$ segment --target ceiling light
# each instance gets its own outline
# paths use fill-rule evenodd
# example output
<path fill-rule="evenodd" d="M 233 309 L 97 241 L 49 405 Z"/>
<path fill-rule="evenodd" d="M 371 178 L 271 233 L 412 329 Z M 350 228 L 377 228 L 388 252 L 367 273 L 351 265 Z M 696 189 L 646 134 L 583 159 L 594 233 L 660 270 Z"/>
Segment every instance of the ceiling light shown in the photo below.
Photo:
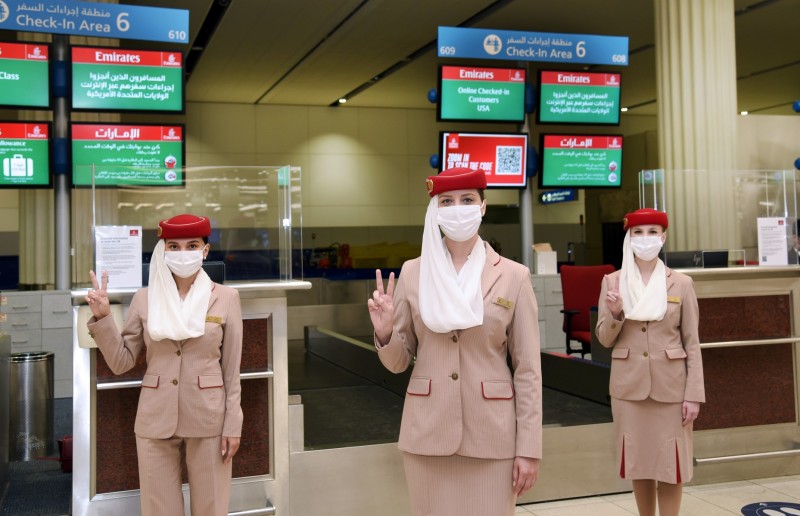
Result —
<path fill-rule="evenodd" d="M 343 104 L 347 102 L 347 99 L 345 98 L 341 98 L 338 100 L 339 104 Z"/>
<path fill-rule="evenodd" d="M 741 110 L 740 115 L 745 116 L 746 116 L 750 113 L 747 111 L 742 111 Z"/>
<path fill-rule="evenodd" d="M 623 112 L 627 112 L 628 110 L 628 108 L 626 107 L 621 107 L 620 111 Z"/>

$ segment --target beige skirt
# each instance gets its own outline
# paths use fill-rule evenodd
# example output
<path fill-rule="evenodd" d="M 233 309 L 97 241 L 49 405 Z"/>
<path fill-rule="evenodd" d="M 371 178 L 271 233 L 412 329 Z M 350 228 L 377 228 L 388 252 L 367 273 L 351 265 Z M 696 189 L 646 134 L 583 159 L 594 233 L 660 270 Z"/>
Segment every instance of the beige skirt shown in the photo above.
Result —
<path fill-rule="evenodd" d="M 676 484 L 691 481 L 693 474 L 693 451 L 692 424 L 682 426 L 682 403 L 665 403 L 656 401 L 649 398 L 642 401 L 631 401 L 612 398 L 611 402 L 617 446 L 617 469 L 623 479 L 631 480 L 652 479 L 662 482 Z"/>
<path fill-rule="evenodd" d="M 483 459 L 459 456 L 424 456 L 403 452 L 405 474 L 410 495 L 412 516 L 510 516 L 514 514 L 516 498 L 512 489 L 512 479 L 513 459 Z"/>

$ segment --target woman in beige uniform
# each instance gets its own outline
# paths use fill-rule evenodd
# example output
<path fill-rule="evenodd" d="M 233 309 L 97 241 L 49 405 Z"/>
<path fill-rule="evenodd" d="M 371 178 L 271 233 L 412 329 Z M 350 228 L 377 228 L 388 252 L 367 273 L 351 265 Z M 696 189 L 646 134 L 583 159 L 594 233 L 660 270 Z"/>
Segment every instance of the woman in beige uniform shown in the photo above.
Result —
<path fill-rule="evenodd" d="M 428 191 L 431 198 L 426 214 L 421 257 L 404 263 L 396 289 L 392 272 L 385 292 L 380 270 L 376 272 L 377 288 L 368 303 L 379 358 L 387 369 L 399 373 L 414 365 L 404 404 L 398 447 L 402 451 L 413 516 L 512 516 L 516 498 L 536 483 L 542 451 L 541 432 L 542 421 L 540 357 L 536 302 L 528 268 L 500 256 L 477 235 L 486 207 L 482 191 L 486 188 L 486 173 L 457 167 L 428 178 Z"/>
<path fill-rule="evenodd" d="M 698 305 L 691 278 L 666 267 L 658 255 L 665 241 L 668 222 L 666 213 L 651 209 L 641 209 L 625 215 L 622 269 L 605 277 L 598 303 L 599 315 L 596 331 L 599 341 L 612 349 L 610 392 L 617 444 L 617 466 L 622 478 L 632 480 L 635 498 L 641 516 L 655 516 L 657 504 L 660 516 L 678 516 L 680 507 L 683 482 L 691 481 L 693 454 L 692 427 L 701 403 L 705 401 L 701 355 L 698 336 Z"/>
<path fill-rule="evenodd" d="M 90 273 L 93 285 L 86 298 L 93 313 L 88 328 L 110 368 L 117 375 L 134 368 L 140 351 L 146 353 L 147 369 L 143 379 L 134 428 L 138 458 L 141 508 L 142 516 L 184 515 L 181 481 L 181 455 L 185 453 L 191 496 L 191 516 L 227 516 L 230 496 L 233 458 L 239 448 L 243 417 L 241 407 L 240 368 L 243 326 L 238 291 L 213 282 L 201 267 L 209 251 L 208 236 L 211 230 L 209 218 L 184 214 L 159 222 L 159 239 L 150 262 L 149 286 L 136 292 L 127 311 L 121 332 L 110 315 L 106 272 L 99 285 L 94 273 Z"/>

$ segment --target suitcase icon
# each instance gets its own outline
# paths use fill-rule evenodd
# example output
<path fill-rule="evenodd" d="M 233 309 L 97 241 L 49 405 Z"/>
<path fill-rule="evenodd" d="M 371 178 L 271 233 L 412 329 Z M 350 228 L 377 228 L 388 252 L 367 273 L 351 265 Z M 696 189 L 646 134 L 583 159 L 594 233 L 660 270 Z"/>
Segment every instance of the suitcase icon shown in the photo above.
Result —
<path fill-rule="evenodd" d="M 26 158 L 20 154 L 16 154 L 9 158 L 3 158 L 3 175 L 6 177 L 33 177 L 33 160 L 30 158 Z"/>

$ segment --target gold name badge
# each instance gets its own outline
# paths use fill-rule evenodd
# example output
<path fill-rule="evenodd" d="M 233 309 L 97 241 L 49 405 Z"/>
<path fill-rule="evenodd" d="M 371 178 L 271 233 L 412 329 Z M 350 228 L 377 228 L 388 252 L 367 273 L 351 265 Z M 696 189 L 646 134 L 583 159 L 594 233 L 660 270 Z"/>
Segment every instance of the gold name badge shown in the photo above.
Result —
<path fill-rule="evenodd" d="M 508 300 L 499 297 L 495 300 L 495 304 L 499 305 L 507 309 L 509 309 L 513 308 L 514 303 Z"/>
<path fill-rule="evenodd" d="M 207 315 L 205 319 L 206 322 L 214 323 L 218 324 L 222 324 L 223 320 L 222 317 L 218 316 Z"/>
<path fill-rule="evenodd" d="M 676 296 L 668 296 L 667 299 L 668 303 L 676 303 L 680 304 L 681 300 L 680 297 Z"/>

